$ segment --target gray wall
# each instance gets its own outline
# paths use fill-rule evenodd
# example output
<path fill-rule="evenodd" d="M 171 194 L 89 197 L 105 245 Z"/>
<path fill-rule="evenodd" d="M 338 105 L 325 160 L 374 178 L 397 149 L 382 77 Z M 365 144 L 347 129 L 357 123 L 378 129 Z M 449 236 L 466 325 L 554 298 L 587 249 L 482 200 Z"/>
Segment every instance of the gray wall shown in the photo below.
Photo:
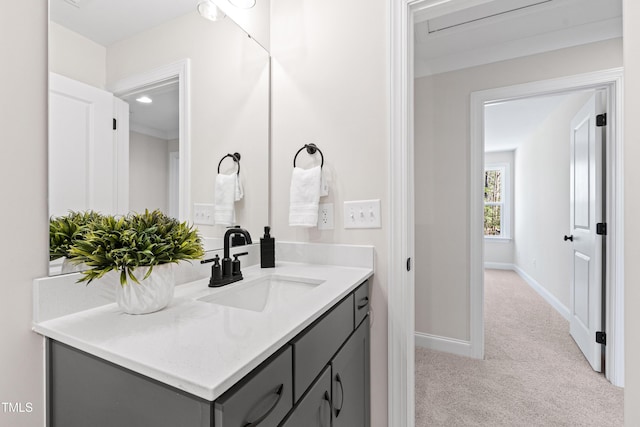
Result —
<path fill-rule="evenodd" d="M 469 100 L 470 92 L 622 66 L 622 47 L 621 38 L 605 41 L 471 68 L 417 79 L 415 83 L 415 151 L 417 191 L 415 199 L 416 209 L 416 331 L 459 340 L 469 340 L 469 268 L 468 263 L 469 243 L 468 239 L 469 185 Z"/>

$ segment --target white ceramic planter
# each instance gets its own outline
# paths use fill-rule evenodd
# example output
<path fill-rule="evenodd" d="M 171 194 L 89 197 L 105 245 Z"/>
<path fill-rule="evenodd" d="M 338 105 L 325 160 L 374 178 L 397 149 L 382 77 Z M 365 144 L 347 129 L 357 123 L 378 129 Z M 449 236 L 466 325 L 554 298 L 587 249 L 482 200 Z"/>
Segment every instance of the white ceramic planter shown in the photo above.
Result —
<path fill-rule="evenodd" d="M 175 283 L 174 277 L 173 264 L 161 264 L 153 267 L 152 273 L 147 279 L 143 280 L 147 272 L 149 267 L 139 267 L 132 271 L 140 283 L 136 283 L 128 278 L 126 285 L 120 285 L 116 286 L 116 302 L 122 311 L 129 314 L 142 314 L 151 313 L 160 310 L 168 305 L 173 299 Z M 118 281 L 120 272 L 112 272 L 118 275 Z"/>

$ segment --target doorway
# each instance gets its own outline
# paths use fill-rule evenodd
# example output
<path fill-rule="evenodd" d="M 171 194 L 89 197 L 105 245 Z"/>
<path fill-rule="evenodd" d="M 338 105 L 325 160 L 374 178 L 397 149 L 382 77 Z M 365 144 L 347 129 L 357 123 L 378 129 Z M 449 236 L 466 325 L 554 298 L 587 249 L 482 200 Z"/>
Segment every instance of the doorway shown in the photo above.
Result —
<path fill-rule="evenodd" d="M 479 0 L 420 1 L 404 0 L 391 7 L 391 88 L 391 124 L 390 187 L 391 201 L 390 223 L 391 229 L 389 269 L 389 282 L 394 284 L 389 293 L 389 425 L 414 425 L 413 381 L 415 313 L 414 308 L 415 274 L 411 266 L 420 262 L 410 263 L 415 255 L 414 220 L 414 166 L 412 161 L 414 154 L 414 64 L 413 50 L 415 41 L 413 35 L 415 20 L 444 17 L 454 12 L 469 11 L 474 7 L 490 2 Z M 458 257 L 465 258 L 469 267 L 467 278 L 469 304 L 465 322 L 468 328 L 454 344 L 468 345 L 468 355 L 479 358 L 483 356 L 482 299 L 483 236 L 482 231 L 483 188 L 479 183 L 484 172 L 482 158 L 484 154 L 482 144 L 468 144 L 467 162 L 463 162 L 473 179 L 468 185 L 470 202 L 459 228 L 470 230 L 466 246 L 462 238 Z M 470 128 L 464 136 L 464 123 L 450 124 L 462 130 L 461 139 L 482 137 L 482 113 L 472 106 L 479 101 L 481 107 L 484 102 L 527 95 L 526 91 L 518 95 L 496 89 L 492 96 L 482 99 L 488 93 L 477 93 L 470 98 L 469 118 Z M 620 237 L 614 244 L 617 255 L 611 270 L 619 279 L 622 265 L 622 221 L 621 175 L 614 178 L 617 194 L 608 191 L 608 196 L 615 198 L 612 208 L 620 228 L 616 235 Z M 558 83 L 554 76 L 544 72 L 547 66 L 535 68 L 541 72 L 537 79 L 538 83 L 528 87 L 529 93 L 546 93 L 567 89 L 566 81 Z M 621 70 L 612 70 L 608 82 L 615 83 L 615 95 L 612 101 L 621 110 Z M 617 165 L 622 166 L 620 124 L 619 114 L 613 130 L 618 137 L 612 151 Z M 564 75 L 574 76 L 573 86 L 602 85 L 602 80 L 594 81 L 591 76 L 568 72 Z M 512 74 L 502 83 L 517 86 L 521 75 L 532 69 L 526 67 Z M 620 288 L 613 287 L 609 291 L 617 294 L 608 296 L 609 301 L 622 301 Z M 499 87 L 497 74 L 494 80 L 487 87 Z M 621 333 L 622 317 L 615 319 Z M 622 362 L 622 352 L 615 352 Z M 437 238 L 438 242 L 446 243 L 445 239 Z M 615 284 L 621 285 L 620 279 Z"/>
<path fill-rule="evenodd" d="M 487 104 L 484 108 L 485 176 L 484 181 L 484 269 L 513 270 L 567 322 L 566 329 L 596 372 L 604 372 L 603 347 L 593 339 L 599 331 L 607 331 L 604 286 L 606 279 L 605 245 L 606 235 L 597 233 L 597 224 L 606 224 L 604 172 L 608 169 L 602 147 L 606 146 L 606 106 L 607 90 L 589 89 Z M 532 316 L 532 329 L 543 329 L 547 323 Z M 493 304 L 493 312 L 502 310 L 502 306 Z M 520 333 L 525 337 L 530 329 L 528 325 Z M 484 278 L 493 277 L 495 273 L 485 271 Z M 485 312 L 485 328 L 489 314 Z M 565 342 L 572 344 L 568 334 Z M 502 300 L 499 293 L 493 299 Z M 485 291 L 485 309 L 488 301 Z"/>

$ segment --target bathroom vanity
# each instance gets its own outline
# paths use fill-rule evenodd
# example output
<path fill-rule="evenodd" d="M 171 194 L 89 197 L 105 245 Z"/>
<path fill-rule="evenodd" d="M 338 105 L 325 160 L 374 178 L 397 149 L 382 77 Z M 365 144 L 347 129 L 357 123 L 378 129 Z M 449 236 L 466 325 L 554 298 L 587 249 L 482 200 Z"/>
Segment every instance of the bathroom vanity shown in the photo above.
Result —
<path fill-rule="evenodd" d="M 47 378 L 48 412 L 50 426 L 206 426 L 210 427 L 253 426 L 370 426 L 369 388 L 369 287 L 372 268 L 288 262 L 278 262 L 275 269 L 244 268 L 244 281 L 218 289 L 207 288 L 208 278 L 176 287 L 175 300 L 165 310 L 142 316 L 121 314 L 113 303 L 34 323 L 34 330 L 47 337 Z"/>

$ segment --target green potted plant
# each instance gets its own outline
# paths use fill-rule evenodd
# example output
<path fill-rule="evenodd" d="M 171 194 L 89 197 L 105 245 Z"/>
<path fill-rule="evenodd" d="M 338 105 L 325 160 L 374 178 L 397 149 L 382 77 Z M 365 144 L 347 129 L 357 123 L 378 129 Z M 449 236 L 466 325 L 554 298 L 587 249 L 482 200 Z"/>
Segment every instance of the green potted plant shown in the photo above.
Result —
<path fill-rule="evenodd" d="M 158 210 L 142 213 L 133 213 L 123 217 L 105 216 L 91 224 L 83 239 L 75 241 L 68 252 L 72 262 L 82 262 L 88 267 L 79 281 L 89 283 L 108 274 L 118 276 L 120 285 L 116 287 L 116 301 L 122 310 L 131 314 L 141 314 L 153 312 L 166 307 L 173 298 L 174 282 L 172 264 L 185 260 L 199 259 L 204 256 L 201 240 L 194 228 L 185 223 L 169 217 Z"/>
<path fill-rule="evenodd" d="M 58 259 L 63 258 L 61 269 L 62 274 L 67 273 L 80 271 L 86 268 L 84 265 L 71 262 L 69 253 L 70 249 L 77 241 L 82 239 L 88 230 L 91 223 L 96 221 L 103 217 L 99 213 L 92 211 L 78 212 L 70 211 L 68 215 L 57 217 L 51 217 L 49 226 L 50 228 L 50 261 L 54 261 Z"/>

